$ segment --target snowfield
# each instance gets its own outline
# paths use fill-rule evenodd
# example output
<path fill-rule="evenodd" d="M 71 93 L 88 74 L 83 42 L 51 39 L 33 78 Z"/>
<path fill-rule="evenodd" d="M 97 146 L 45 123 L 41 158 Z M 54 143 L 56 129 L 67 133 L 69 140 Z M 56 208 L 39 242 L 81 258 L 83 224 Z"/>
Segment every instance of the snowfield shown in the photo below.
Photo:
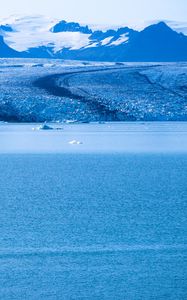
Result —
<path fill-rule="evenodd" d="M 31 16 L 15 16 L 17 15 L 1 20 L 0 24 L 11 27 L 12 31 L 3 32 L 5 42 L 12 48 L 17 51 L 26 51 L 32 48 L 36 48 L 44 46 L 51 48 L 53 48 L 53 52 L 56 53 L 64 48 L 68 48 L 72 50 L 75 50 L 83 48 L 95 47 L 100 45 L 105 46 L 114 45 L 118 45 L 129 39 L 122 34 L 120 38 L 114 42 L 109 43 L 113 38 L 113 36 L 105 38 L 99 42 L 95 42 L 89 39 L 91 36 L 91 34 L 87 34 L 80 32 L 73 32 L 69 31 L 63 32 L 53 32 L 52 28 L 60 21 L 43 16 L 39 15 Z"/>
<path fill-rule="evenodd" d="M 126 63 L 122 64 L 114 63 L 98 63 L 40 59 L 0 59 L 0 120 L 8 121 L 29 122 L 58 121 L 71 120 L 86 121 L 123 121 L 130 120 L 134 121 L 149 120 L 187 120 L 187 63 L 154 64 L 140 63 Z"/>

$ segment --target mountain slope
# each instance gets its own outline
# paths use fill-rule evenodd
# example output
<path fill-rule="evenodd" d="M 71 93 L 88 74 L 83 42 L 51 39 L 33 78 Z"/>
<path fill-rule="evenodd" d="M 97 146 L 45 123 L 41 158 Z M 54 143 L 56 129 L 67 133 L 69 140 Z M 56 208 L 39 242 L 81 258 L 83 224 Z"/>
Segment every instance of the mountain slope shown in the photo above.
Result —
<path fill-rule="evenodd" d="M 152 25 L 146 28 L 137 35 L 130 40 L 127 48 L 124 54 L 126 60 L 131 61 L 137 60 L 138 61 L 187 61 L 187 37 L 174 31 L 163 22 L 161 22 L 155 25 Z"/>
<path fill-rule="evenodd" d="M 21 54 L 8 46 L 8 45 L 5 44 L 3 36 L 0 35 L 0 57 L 9 58 L 9 57 L 13 58 L 14 57 L 18 58 L 16 57 L 21 57 Z"/>

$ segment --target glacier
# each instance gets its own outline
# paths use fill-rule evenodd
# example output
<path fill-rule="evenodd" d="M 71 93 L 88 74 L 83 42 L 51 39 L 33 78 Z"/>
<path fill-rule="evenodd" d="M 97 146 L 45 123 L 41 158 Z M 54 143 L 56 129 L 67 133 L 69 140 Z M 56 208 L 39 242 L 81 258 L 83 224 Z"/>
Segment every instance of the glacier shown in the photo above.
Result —
<path fill-rule="evenodd" d="M 77 61 L 67 61 L 48 59 L 0 59 L 0 120 L 4 121 L 31 122 L 57 121 L 76 120 L 80 122 L 105 121 L 141 121 L 145 120 L 158 121 L 172 121 L 174 120 L 183 121 L 187 120 L 187 63 L 113 63 Z"/>

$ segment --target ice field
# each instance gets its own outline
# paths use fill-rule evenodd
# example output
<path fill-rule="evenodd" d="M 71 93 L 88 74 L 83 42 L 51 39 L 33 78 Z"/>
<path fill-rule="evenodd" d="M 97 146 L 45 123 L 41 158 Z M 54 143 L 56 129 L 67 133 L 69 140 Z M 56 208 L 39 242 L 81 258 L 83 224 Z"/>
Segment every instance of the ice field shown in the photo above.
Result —
<path fill-rule="evenodd" d="M 144 120 L 153 121 L 158 120 L 165 121 L 176 120 L 181 121 L 187 120 L 187 63 L 156 64 L 146 63 L 103 63 L 79 62 L 56 60 L 18 59 L 0 59 L 0 119 L 8 121 L 27 122 L 62 121 L 71 119 L 81 121 L 146 121 Z"/>

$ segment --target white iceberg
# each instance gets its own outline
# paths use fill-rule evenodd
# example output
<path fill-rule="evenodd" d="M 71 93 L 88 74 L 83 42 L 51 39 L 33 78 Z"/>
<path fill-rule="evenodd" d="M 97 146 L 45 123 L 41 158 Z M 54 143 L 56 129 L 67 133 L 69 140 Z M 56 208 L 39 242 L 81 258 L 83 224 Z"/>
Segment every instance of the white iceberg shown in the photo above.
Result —
<path fill-rule="evenodd" d="M 54 128 L 48 125 L 47 122 L 43 122 L 45 123 L 36 128 L 33 128 L 33 130 L 54 130 Z"/>
<path fill-rule="evenodd" d="M 83 144 L 81 141 L 73 140 L 69 142 L 69 144 L 74 145 L 78 145 Z"/>

